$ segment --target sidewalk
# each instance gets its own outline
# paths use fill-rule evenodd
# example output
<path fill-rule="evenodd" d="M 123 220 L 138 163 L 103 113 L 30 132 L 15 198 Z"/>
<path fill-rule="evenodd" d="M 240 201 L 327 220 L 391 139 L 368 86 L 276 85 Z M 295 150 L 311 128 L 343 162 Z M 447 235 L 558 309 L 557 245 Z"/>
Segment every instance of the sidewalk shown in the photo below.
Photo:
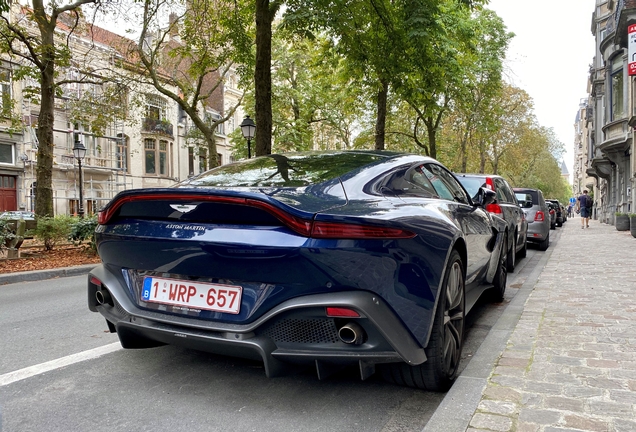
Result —
<path fill-rule="evenodd" d="M 483 378 L 470 369 L 475 358 L 488 356 L 487 351 L 492 349 L 486 340 L 449 392 L 424 431 L 464 432 L 499 431 L 533 432 L 582 431 L 636 431 L 636 239 L 627 232 L 618 232 L 613 226 L 591 221 L 589 229 L 582 230 L 580 218 L 574 217 L 564 224 L 558 245 L 552 244 L 546 253 L 545 267 L 534 277 L 529 277 L 500 320 L 515 319 L 515 300 L 520 297 L 518 320 L 508 331 L 493 329 L 492 337 L 503 336 L 499 341 L 508 340 L 497 352 L 494 362 L 490 362 L 490 373 Z M 528 288 L 528 294 L 523 296 L 523 288 Z"/>

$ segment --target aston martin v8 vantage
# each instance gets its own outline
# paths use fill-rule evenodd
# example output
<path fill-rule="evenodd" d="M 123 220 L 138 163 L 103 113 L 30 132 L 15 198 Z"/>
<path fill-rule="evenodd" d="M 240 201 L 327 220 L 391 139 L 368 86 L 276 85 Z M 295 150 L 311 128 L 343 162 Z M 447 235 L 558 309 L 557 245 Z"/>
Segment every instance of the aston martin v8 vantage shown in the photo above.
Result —
<path fill-rule="evenodd" d="M 268 377 L 284 373 L 287 364 L 312 365 L 321 379 L 347 365 L 358 365 L 363 380 L 377 371 L 394 383 L 430 390 L 447 390 L 457 375 L 463 340 L 465 315 L 483 293 L 491 292 L 499 300 L 505 291 L 507 250 L 504 221 L 483 208 L 495 200 L 495 193 L 484 188 L 472 198 L 448 169 L 434 159 L 417 155 L 372 151 L 335 151 L 267 155 L 219 167 L 168 188 L 123 190 L 101 210 L 95 239 L 102 263 L 88 275 L 88 307 L 104 316 L 110 331 L 117 333 L 123 348 L 140 348 L 172 344 L 215 353 L 261 360 Z"/>

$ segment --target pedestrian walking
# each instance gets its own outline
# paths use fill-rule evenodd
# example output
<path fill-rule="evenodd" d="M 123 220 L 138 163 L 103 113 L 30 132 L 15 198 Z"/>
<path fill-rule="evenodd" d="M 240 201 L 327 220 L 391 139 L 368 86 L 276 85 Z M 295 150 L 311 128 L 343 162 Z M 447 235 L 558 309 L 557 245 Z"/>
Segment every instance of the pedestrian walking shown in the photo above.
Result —
<path fill-rule="evenodd" d="M 582 195 L 579 196 L 577 200 L 577 208 L 580 212 L 582 229 L 589 228 L 589 218 L 591 213 L 592 207 L 592 199 L 588 195 L 588 191 L 584 190 Z"/>

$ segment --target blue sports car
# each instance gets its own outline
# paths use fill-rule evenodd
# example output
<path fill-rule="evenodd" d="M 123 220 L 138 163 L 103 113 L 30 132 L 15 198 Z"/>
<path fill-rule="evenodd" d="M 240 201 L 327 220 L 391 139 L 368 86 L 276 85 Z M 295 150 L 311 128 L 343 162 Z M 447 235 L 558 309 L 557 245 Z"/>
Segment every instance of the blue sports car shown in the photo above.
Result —
<path fill-rule="evenodd" d="M 463 340 L 465 315 L 487 289 L 501 299 L 506 283 L 506 255 L 505 222 L 482 208 L 495 200 L 495 193 L 482 188 L 473 199 L 450 172 L 433 158 L 379 151 L 336 151 L 269 155 L 222 166 L 168 188 L 124 190 L 101 210 L 96 235 L 98 251 L 103 263 L 88 276 L 88 307 L 104 316 L 111 332 L 116 332 L 124 348 L 139 348 L 173 344 L 204 351 L 261 360 L 269 377 L 284 373 L 288 363 L 313 365 L 321 379 L 347 365 L 358 364 L 362 380 L 379 370 L 386 379 L 396 383 L 429 390 L 448 390 L 457 374 Z"/>

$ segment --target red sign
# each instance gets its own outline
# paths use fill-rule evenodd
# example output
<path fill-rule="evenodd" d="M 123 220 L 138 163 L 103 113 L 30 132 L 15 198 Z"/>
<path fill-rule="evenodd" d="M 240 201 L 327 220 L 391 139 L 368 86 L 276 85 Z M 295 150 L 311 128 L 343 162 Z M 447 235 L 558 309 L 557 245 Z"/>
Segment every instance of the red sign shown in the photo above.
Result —
<path fill-rule="evenodd" d="M 636 75 L 636 25 L 633 24 L 628 27 L 628 75 L 631 76 Z"/>

